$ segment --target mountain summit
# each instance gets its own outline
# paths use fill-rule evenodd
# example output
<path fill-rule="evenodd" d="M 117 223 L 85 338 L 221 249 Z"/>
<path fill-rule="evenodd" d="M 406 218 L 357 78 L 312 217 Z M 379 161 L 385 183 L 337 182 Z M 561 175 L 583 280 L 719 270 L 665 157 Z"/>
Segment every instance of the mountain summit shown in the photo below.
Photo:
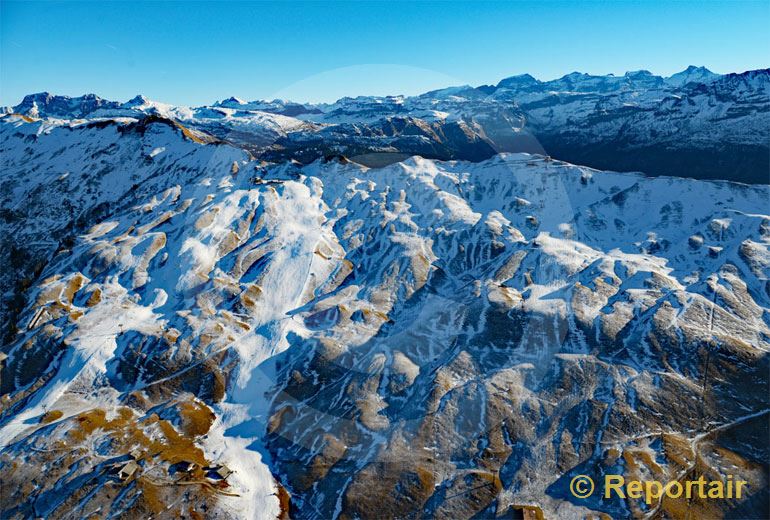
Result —
<path fill-rule="evenodd" d="M 682 86 L 688 83 L 700 83 L 707 84 L 713 82 L 721 76 L 714 73 L 702 66 L 698 67 L 691 65 L 686 68 L 686 69 L 667 78 L 665 78 L 666 82 L 675 86 Z"/>

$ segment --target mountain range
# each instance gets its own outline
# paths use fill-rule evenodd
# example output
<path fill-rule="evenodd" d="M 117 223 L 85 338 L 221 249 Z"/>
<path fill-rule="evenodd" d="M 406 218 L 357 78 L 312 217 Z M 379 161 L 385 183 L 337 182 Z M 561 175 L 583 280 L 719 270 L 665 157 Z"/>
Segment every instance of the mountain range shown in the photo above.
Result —
<path fill-rule="evenodd" d="M 4 518 L 576 518 L 767 518 L 768 512 L 768 354 L 770 350 L 769 69 L 721 76 L 692 66 L 666 79 L 639 70 L 619 77 L 572 74 L 545 83 L 526 75 L 504 79 L 495 86 L 455 87 L 415 96 L 345 98 L 329 105 L 231 99 L 196 108 L 160 104 L 139 96 L 124 104 L 89 95 L 78 98 L 34 93 L 0 115 L 0 273 L 3 337 L 0 361 L 0 515 Z M 607 474 L 663 481 L 730 475 L 751 484 L 742 500 L 577 498 L 568 491 L 573 476 L 586 474 L 598 482 Z"/>
<path fill-rule="evenodd" d="M 372 167 L 414 155 L 443 160 L 481 160 L 503 152 L 537 153 L 596 168 L 754 183 L 770 183 L 770 69 L 723 75 L 714 74 L 703 67 L 690 67 L 665 79 L 645 71 L 629 72 L 622 76 L 594 76 L 575 72 L 553 81 L 540 81 L 528 75 L 506 78 L 496 85 L 453 87 L 410 97 L 401 96 L 344 98 L 330 104 L 303 104 L 279 100 L 246 102 L 234 97 L 197 108 L 170 106 L 138 96 L 125 103 L 105 100 L 92 94 L 74 98 L 43 93 L 26 96 L 19 105 L 1 110 L 35 118 L 54 118 L 68 121 L 84 119 L 140 118 L 152 115 L 169 118 L 250 151 L 255 156 L 272 162 L 293 159 L 306 163 L 335 153 L 355 158 Z"/>

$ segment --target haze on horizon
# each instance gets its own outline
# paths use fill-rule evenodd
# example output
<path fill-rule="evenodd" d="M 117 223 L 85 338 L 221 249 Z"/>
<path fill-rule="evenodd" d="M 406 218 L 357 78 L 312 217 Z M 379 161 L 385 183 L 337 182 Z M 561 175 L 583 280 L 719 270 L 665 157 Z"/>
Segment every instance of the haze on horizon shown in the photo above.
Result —
<path fill-rule="evenodd" d="M 317 3 L 140 3 L 0 2 L 0 105 L 16 105 L 26 94 L 43 91 L 74 96 L 91 93 L 123 102 L 140 93 L 160 102 L 199 106 L 234 95 L 247 100 L 281 98 L 304 102 L 330 102 L 345 96 L 415 94 L 447 86 L 493 84 L 505 77 L 527 73 L 541 80 L 555 79 L 573 71 L 618 75 L 643 68 L 665 77 L 694 64 L 721 74 L 768 67 L 770 38 L 764 28 L 770 24 L 770 3 L 761 0 L 738 2 L 568 2 L 442 3 L 394 4 L 373 2 L 325 4 Z"/>

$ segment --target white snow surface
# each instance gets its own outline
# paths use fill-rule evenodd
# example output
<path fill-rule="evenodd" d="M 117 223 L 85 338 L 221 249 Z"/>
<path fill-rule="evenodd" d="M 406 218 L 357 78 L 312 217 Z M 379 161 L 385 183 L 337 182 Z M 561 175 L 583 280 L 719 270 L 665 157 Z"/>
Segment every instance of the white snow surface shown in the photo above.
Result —
<path fill-rule="evenodd" d="M 235 469 L 232 485 L 239 496 L 222 498 L 225 508 L 241 518 L 276 518 L 278 511 L 276 488 L 261 444 L 271 405 L 264 396 L 273 383 L 275 357 L 302 339 L 325 337 L 306 319 L 321 309 L 343 304 L 347 309 L 387 312 L 421 288 L 443 259 L 455 258 L 460 250 L 480 250 L 493 242 L 534 251 L 523 261 L 535 278 L 526 285 L 520 273 L 487 286 L 492 300 L 501 284 L 519 293 L 522 307 L 546 314 L 565 312 L 566 294 L 596 270 L 624 285 L 624 304 L 639 310 L 650 304 L 638 290 L 656 275 L 672 290 L 686 291 L 695 302 L 705 297 L 709 276 L 732 282 L 721 270 L 727 262 L 741 267 L 743 280 L 752 288 L 768 282 L 768 264 L 748 267 L 740 248 L 752 247 L 767 259 L 770 236 L 759 231 L 768 224 L 768 187 L 602 172 L 525 154 L 503 154 L 479 163 L 431 161 L 417 157 L 379 169 L 321 160 L 302 168 L 287 164 L 264 170 L 238 149 L 206 147 L 184 140 L 170 128 L 151 126 L 151 136 L 140 145 L 119 139 L 118 128 L 79 128 L 63 121 L 3 122 L 3 131 L 39 136 L 40 146 L 63 146 L 57 158 L 44 163 L 36 178 L 19 176 L 7 188 L 19 199 L 37 182 L 66 182 L 73 192 L 86 174 L 73 169 L 78 151 L 45 136 L 98 142 L 98 148 L 126 146 L 125 157 L 148 157 L 139 169 L 116 163 L 102 174 L 100 200 L 116 200 L 132 183 L 157 182 L 158 190 L 138 205 L 123 209 L 79 238 L 70 256 L 55 259 L 40 279 L 56 274 L 63 278 L 35 287 L 36 294 L 81 273 L 85 278 L 83 292 L 102 291 L 101 301 L 89 307 L 75 300 L 68 303 L 83 315 L 61 328 L 67 350 L 54 376 L 26 407 L 0 428 L 0 446 L 6 446 L 38 428 L 28 420 L 54 408 L 77 387 L 81 404 L 64 409 L 68 416 L 91 406 L 115 403 L 120 395 L 159 381 L 139 379 L 117 389 L 111 362 L 120 355 L 117 338 L 128 332 L 159 338 L 173 327 L 188 344 L 190 358 L 201 361 L 223 351 L 237 363 L 223 401 L 213 406 L 218 419 L 203 444 L 207 455 Z M 278 133 L 307 124 L 299 119 L 221 106 L 204 118 L 234 120 L 236 125 L 261 125 Z M 752 347 L 768 351 L 766 318 L 770 304 L 767 294 L 753 292 L 759 314 L 741 333 Z M 350 349 L 372 337 L 378 329 L 353 324 L 345 333 Z M 471 263 L 465 273 L 446 269 L 450 277 L 492 280 Z M 156 179 L 157 163 L 178 172 L 182 163 L 197 169 Z M 173 111 L 167 106 L 138 100 L 130 110 Z M 352 288 L 338 289 L 352 266 L 358 274 Z M 400 358 L 400 368 L 414 379 L 416 367 Z M 700 232 L 704 247 L 693 248 L 687 239 Z M 175 110 L 176 118 L 202 117 L 195 111 Z M 168 347 L 170 356 L 183 354 L 180 340 Z M 53 225 L 43 213 L 29 226 Z M 30 320 L 39 307 L 31 301 L 23 315 Z M 3 176 L 22 167 L 6 161 Z M 90 161 L 80 160 L 81 172 L 90 170 Z M 12 357 L 22 348 L 20 342 L 9 351 Z M 450 102 L 463 92 L 452 90 Z M 70 176 L 61 178 L 64 163 Z M 707 247 L 720 248 L 715 257 Z"/>

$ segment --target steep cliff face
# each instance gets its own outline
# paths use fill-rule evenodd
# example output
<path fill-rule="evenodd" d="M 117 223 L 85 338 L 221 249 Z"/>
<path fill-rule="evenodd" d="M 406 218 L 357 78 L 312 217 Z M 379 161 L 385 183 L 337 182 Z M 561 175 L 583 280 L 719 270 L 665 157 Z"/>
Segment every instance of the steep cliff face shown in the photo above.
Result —
<path fill-rule="evenodd" d="M 769 187 L 602 172 L 528 154 L 502 154 L 477 163 L 411 158 L 374 170 L 344 159 L 267 165 L 244 152 L 170 119 L 49 122 L 2 118 L 4 236 L 11 246 L 31 253 L 1 259 L 31 276 L 4 317 L 14 328 L 3 351 L 0 433 L 4 517 L 56 517 L 101 511 L 114 515 L 204 515 L 230 518 L 277 517 L 289 508 L 296 518 L 399 516 L 457 518 L 486 517 L 522 504 L 539 508 L 548 516 L 577 517 L 592 511 L 639 518 L 658 509 L 675 518 L 683 506 L 695 516 L 709 508 L 761 516 L 767 500 L 766 452 L 770 242 Z M 566 491 L 571 475 L 611 472 L 669 479 L 691 472 L 739 475 L 757 485 L 746 502 L 701 503 L 576 500 Z M 7 288 L 22 276 L 5 270 Z"/>

